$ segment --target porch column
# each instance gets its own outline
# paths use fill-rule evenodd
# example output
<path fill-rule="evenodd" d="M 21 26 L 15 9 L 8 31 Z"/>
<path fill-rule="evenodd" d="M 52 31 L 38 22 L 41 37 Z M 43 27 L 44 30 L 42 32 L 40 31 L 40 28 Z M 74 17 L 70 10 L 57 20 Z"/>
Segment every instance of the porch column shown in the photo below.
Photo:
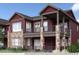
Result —
<path fill-rule="evenodd" d="M 43 16 L 41 14 L 41 24 L 40 35 L 40 43 L 41 47 L 40 45 L 40 50 L 43 50 L 44 48 L 44 37 L 43 26 Z"/>
<path fill-rule="evenodd" d="M 57 12 L 57 20 L 56 31 L 56 47 L 55 51 L 60 51 L 60 30 L 59 19 L 59 12 Z"/>
<path fill-rule="evenodd" d="M 65 18 L 64 15 L 62 21 L 63 19 L 63 36 L 62 41 L 63 39 L 62 44 L 65 50 L 66 45 L 66 41 L 65 34 L 65 29 L 64 25 L 65 21 Z"/>

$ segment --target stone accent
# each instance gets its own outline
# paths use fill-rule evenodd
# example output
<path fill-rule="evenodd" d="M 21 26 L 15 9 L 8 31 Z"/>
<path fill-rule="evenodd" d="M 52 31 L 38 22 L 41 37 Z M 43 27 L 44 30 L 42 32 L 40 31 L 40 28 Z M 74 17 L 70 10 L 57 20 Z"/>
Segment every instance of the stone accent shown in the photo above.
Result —
<path fill-rule="evenodd" d="M 41 47 L 41 50 L 43 50 L 44 46 L 44 38 L 43 27 L 41 27 L 40 37 L 40 41 L 41 45 L 40 43 Z"/>
<path fill-rule="evenodd" d="M 62 39 L 62 45 L 64 48 L 65 49 L 67 41 L 66 43 L 66 41 L 65 34 Z"/>
<path fill-rule="evenodd" d="M 56 25 L 56 50 L 59 51 L 60 51 L 60 25 Z"/>
<path fill-rule="evenodd" d="M 24 44 L 23 43 L 24 40 L 23 35 L 23 31 L 19 32 L 10 32 L 12 33 L 8 32 L 8 48 L 13 48 L 12 43 L 12 39 L 20 39 L 22 41 L 20 42 L 22 49 Z"/>
<path fill-rule="evenodd" d="M 7 41 L 7 48 L 9 48 L 11 44 L 10 39 L 10 33 L 8 31 L 7 36 L 8 40 Z"/>

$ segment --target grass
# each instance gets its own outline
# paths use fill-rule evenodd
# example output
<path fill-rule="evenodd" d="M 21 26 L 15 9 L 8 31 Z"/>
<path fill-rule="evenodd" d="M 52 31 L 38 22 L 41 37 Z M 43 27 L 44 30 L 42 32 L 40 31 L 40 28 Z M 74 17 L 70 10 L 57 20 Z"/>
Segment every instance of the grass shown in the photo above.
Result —
<path fill-rule="evenodd" d="M 0 52 L 3 53 L 20 53 L 28 51 L 26 50 L 28 49 L 16 48 L 9 48 L 3 49 L 5 48 L 0 48 Z"/>

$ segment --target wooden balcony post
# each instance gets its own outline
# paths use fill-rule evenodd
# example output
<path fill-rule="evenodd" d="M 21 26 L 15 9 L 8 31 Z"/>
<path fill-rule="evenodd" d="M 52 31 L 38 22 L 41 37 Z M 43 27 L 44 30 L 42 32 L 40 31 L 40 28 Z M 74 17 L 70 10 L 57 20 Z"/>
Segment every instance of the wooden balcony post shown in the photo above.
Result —
<path fill-rule="evenodd" d="M 41 24 L 40 35 L 40 41 L 41 49 L 39 50 L 43 50 L 44 48 L 44 37 L 43 26 L 43 16 L 41 14 Z"/>

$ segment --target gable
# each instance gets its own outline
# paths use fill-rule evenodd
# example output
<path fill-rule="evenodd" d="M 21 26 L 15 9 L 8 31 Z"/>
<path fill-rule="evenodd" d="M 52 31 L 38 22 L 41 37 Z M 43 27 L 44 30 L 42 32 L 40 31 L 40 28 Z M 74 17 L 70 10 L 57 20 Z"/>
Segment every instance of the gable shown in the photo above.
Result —
<path fill-rule="evenodd" d="M 72 17 L 76 20 L 72 10 L 70 10 L 66 12 L 68 15 Z"/>
<path fill-rule="evenodd" d="M 24 18 L 17 14 L 14 14 L 10 19 L 9 21 L 12 22 L 17 21 L 19 21 Z"/>
<path fill-rule="evenodd" d="M 51 6 L 47 6 L 47 7 L 43 9 L 40 13 L 40 14 L 50 12 L 56 11 L 57 9 Z"/>

